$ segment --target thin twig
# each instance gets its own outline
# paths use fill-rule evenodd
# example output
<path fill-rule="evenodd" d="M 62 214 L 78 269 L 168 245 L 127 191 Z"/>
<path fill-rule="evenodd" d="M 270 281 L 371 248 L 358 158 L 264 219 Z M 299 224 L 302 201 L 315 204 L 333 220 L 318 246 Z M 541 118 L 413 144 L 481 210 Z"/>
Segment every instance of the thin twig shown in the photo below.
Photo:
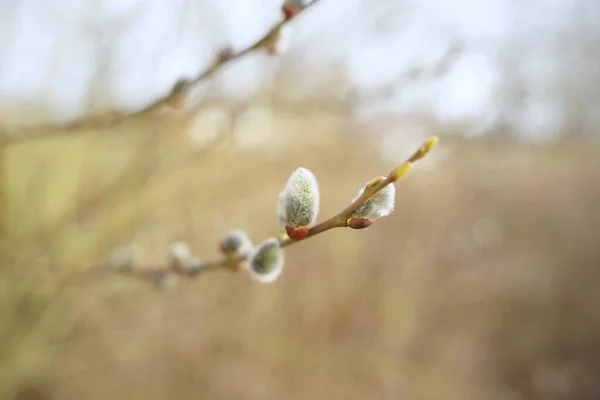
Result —
<path fill-rule="evenodd" d="M 8 141 L 22 141 L 43 135 L 45 136 L 53 132 L 67 133 L 84 128 L 100 128 L 113 127 L 132 118 L 150 114 L 159 110 L 164 107 L 170 108 L 177 107 L 183 97 L 200 82 L 209 78 L 222 67 L 238 60 L 250 53 L 264 48 L 283 27 L 318 3 L 321 0 L 314 1 L 300 9 L 294 14 L 273 26 L 266 34 L 253 44 L 235 53 L 228 49 L 223 49 L 210 66 L 194 78 L 187 80 L 181 80 L 175 83 L 170 93 L 158 99 L 143 109 L 132 113 L 110 112 L 100 115 L 85 117 L 75 122 L 62 125 L 40 126 L 18 130 L 10 134 L 7 129 L 2 134 Z"/>

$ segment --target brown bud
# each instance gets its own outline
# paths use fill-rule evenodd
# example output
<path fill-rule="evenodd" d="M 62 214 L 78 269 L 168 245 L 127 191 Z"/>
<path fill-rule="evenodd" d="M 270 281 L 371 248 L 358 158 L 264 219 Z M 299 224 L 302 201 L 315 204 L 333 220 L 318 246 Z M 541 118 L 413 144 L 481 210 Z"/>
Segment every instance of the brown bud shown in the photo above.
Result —
<path fill-rule="evenodd" d="M 174 85 L 172 89 L 170 94 L 166 100 L 167 105 L 173 108 L 182 108 L 185 103 L 185 93 L 187 89 L 188 89 L 190 85 L 190 81 L 186 78 L 180 78 Z"/>
<path fill-rule="evenodd" d="M 277 48 L 275 44 L 270 44 L 266 46 L 266 47 L 268 54 L 273 55 L 277 55 L 278 53 Z"/>
<path fill-rule="evenodd" d="M 285 229 L 288 236 L 290 238 L 297 241 L 302 240 L 306 238 L 308 234 L 308 227 L 306 226 L 296 226 L 286 225 Z"/>
<path fill-rule="evenodd" d="M 284 16 L 284 20 L 288 20 L 294 17 L 300 10 L 299 8 L 286 2 L 285 1 L 282 7 L 282 11 Z"/>
<path fill-rule="evenodd" d="M 171 107 L 177 109 L 179 109 L 183 107 L 185 103 L 185 99 L 183 95 L 180 93 L 175 93 L 171 95 L 167 98 L 166 104 L 167 104 Z"/>
<path fill-rule="evenodd" d="M 350 218 L 347 222 L 348 227 L 352 228 L 353 229 L 363 229 L 369 227 L 373 222 L 373 220 L 366 218 L 356 217 L 352 217 L 354 218 Z"/>
<path fill-rule="evenodd" d="M 268 54 L 278 56 L 284 54 L 289 48 L 291 44 L 292 34 L 292 29 L 291 25 L 286 23 L 286 24 L 276 26 L 269 34 L 264 40 L 263 45 L 266 49 Z"/>
<path fill-rule="evenodd" d="M 234 52 L 232 48 L 228 47 L 225 48 L 219 51 L 216 62 L 218 63 L 222 63 L 231 60 L 234 56 Z"/>
<path fill-rule="evenodd" d="M 180 94 L 184 92 L 190 85 L 190 83 L 189 79 L 185 78 L 180 78 L 174 85 L 171 92 L 173 94 Z"/>
<path fill-rule="evenodd" d="M 195 276 L 197 275 L 204 270 L 205 266 L 204 262 L 199 258 L 197 257 L 192 257 L 187 264 L 187 267 L 184 273 L 189 276 Z"/>

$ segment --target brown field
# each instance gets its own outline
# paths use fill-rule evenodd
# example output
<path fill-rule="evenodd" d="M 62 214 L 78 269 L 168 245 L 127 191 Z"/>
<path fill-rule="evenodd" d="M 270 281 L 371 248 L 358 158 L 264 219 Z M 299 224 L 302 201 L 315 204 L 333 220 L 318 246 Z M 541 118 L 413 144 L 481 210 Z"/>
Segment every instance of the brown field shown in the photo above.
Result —
<path fill-rule="evenodd" d="M 251 282 L 246 276 L 227 273 L 207 274 L 167 292 L 157 292 L 148 284 L 117 275 L 93 273 L 89 267 L 103 258 L 112 246 L 134 243 L 142 248 L 146 263 L 161 264 L 170 241 L 187 240 L 200 257 L 216 257 L 216 240 L 230 228 L 245 228 L 257 242 L 276 232 L 275 198 L 291 171 L 302 164 L 319 177 L 323 197 L 322 216 L 328 216 L 345 206 L 364 182 L 390 169 L 360 138 L 347 134 L 343 117 L 279 119 L 272 130 L 284 132 L 242 149 L 235 146 L 236 134 L 228 135 L 217 144 L 194 150 L 178 121 L 139 121 L 117 129 L 95 131 L 6 145 L 2 156 L 2 230 L 0 282 L 0 398 L 25 400 L 138 399 L 405 399 L 409 400 L 600 399 L 600 157 L 599 146 L 575 141 L 542 147 L 495 139 L 465 141 L 443 135 L 438 154 L 446 154 L 434 167 L 416 168 L 398 187 L 397 212 L 364 231 L 336 230 L 288 248 L 285 272 L 277 283 L 266 286 Z M 261 127 L 244 126 L 237 136 L 262 137 Z M 413 150 L 412 146 L 399 155 L 399 162 Z"/>

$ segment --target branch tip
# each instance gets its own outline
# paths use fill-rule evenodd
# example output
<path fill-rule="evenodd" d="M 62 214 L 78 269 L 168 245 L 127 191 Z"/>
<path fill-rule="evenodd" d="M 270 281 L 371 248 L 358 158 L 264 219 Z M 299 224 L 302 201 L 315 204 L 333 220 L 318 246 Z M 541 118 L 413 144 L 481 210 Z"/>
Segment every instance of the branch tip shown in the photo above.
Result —
<path fill-rule="evenodd" d="M 430 153 L 432 149 L 436 146 L 440 139 L 436 136 L 432 136 L 423 143 L 422 145 L 413 155 L 408 161 L 411 162 L 415 162 L 423 158 L 428 154 Z"/>

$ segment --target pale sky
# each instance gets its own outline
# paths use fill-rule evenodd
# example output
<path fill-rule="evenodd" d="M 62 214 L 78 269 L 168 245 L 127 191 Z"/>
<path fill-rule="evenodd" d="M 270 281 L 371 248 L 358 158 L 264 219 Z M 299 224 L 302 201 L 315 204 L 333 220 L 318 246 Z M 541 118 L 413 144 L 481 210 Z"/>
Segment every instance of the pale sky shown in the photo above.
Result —
<path fill-rule="evenodd" d="M 526 2 L 511 0 L 395 0 L 323 0 L 295 24 L 291 50 L 278 60 L 257 54 L 227 69 L 210 87 L 211 95 L 248 99 L 274 84 L 279 98 L 304 101 L 325 98 L 340 102 L 349 92 L 365 96 L 365 101 L 354 113 L 364 119 L 388 113 L 404 116 L 414 114 L 427 115 L 442 122 L 466 123 L 473 127 L 464 133 L 475 136 L 502 127 L 524 137 L 547 139 L 571 129 L 594 133 L 600 129 L 600 2 L 589 0 L 533 0 Z M 258 39 L 277 18 L 280 0 L 103 0 L 0 0 L 0 116 L 10 123 L 30 122 L 76 118 L 91 111 L 113 108 L 129 112 L 141 108 L 167 92 L 179 77 L 194 75 L 206 67 L 215 54 L 227 44 L 239 49 Z"/>

